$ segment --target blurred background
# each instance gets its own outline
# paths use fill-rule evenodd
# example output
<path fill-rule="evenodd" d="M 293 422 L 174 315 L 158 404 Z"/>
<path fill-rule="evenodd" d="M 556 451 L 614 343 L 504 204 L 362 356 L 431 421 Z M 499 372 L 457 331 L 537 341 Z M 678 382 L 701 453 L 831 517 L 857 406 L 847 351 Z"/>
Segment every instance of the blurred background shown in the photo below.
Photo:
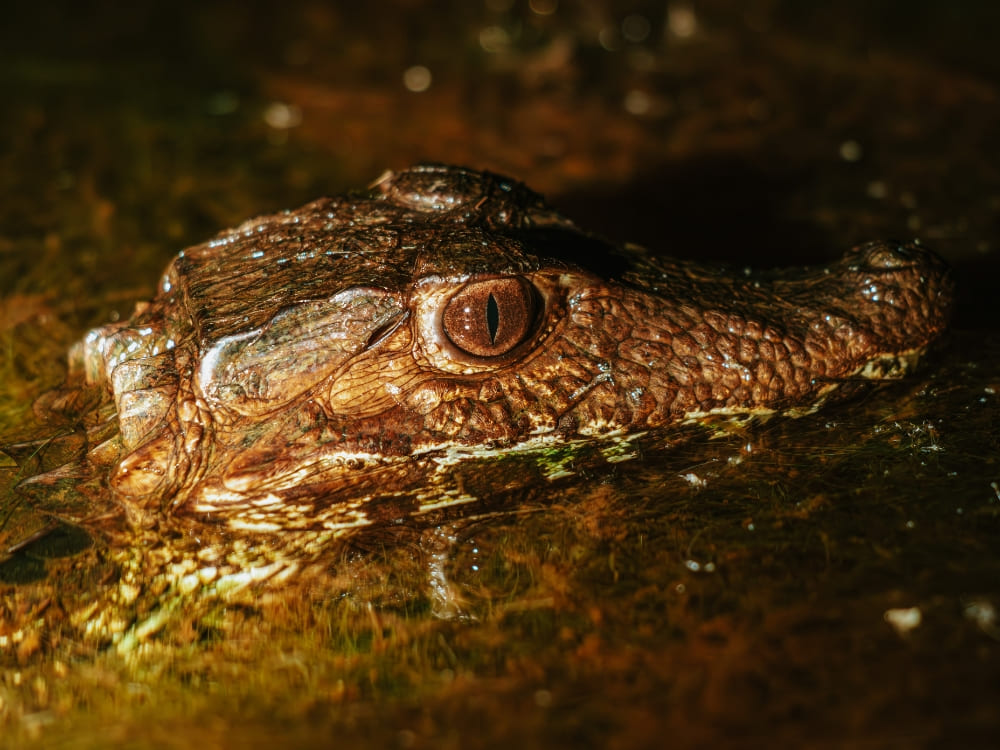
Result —
<path fill-rule="evenodd" d="M 957 263 L 965 284 L 982 287 L 983 270 L 995 268 L 998 227 L 997 91 L 1000 63 L 992 48 L 1000 13 L 993 3 L 845 2 L 830 8 L 776 0 L 641 2 L 483 0 L 471 3 L 403 1 L 366 6 L 338 2 L 23 4 L 7 13 L 0 34 L 0 81 L 4 89 L 2 173 L 7 182 L 1 216 L 7 250 L 0 258 L 5 288 L 26 276 L 66 265 L 98 284 L 109 273 L 121 284 L 147 284 L 169 253 L 250 215 L 368 184 L 384 170 L 429 160 L 492 169 L 524 180 L 590 229 L 676 255 L 768 264 L 811 262 L 873 237 L 920 237 Z M 973 326 L 996 311 L 963 295 L 963 320 Z"/>

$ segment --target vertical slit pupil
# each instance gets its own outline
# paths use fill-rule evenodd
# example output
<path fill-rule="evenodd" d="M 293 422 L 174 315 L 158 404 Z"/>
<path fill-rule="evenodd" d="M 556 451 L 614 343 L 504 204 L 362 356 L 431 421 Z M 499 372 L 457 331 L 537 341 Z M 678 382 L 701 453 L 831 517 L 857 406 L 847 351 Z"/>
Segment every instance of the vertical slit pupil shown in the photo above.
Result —
<path fill-rule="evenodd" d="M 495 344 L 496 340 L 496 336 L 499 328 L 499 308 L 494 295 L 490 292 L 486 306 L 486 319 L 488 332 L 491 344 Z"/>

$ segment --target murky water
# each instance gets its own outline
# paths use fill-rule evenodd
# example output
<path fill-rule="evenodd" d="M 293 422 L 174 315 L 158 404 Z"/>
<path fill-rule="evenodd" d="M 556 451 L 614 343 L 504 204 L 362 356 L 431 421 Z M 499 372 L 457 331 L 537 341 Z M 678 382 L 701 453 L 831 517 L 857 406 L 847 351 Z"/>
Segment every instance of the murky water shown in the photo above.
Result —
<path fill-rule="evenodd" d="M 733 743 L 987 746 L 1000 727 L 1000 465 L 1000 339 L 992 290 L 998 263 L 1000 85 L 989 29 L 991 6 L 961 16 L 928 2 L 806 13 L 767 3 L 733 9 L 721 2 L 641 4 L 624 13 L 607 4 L 489 3 L 450 13 L 416 2 L 361 20 L 307 3 L 268 13 L 227 4 L 201 11 L 35 9 L 5 25 L 0 69 L 6 113 L 0 121 L 0 442 L 51 435 L 61 427 L 39 423 L 31 404 L 63 378 L 65 350 L 89 327 L 130 313 L 175 251 L 243 218 L 368 183 L 384 168 L 433 159 L 516 173 L 585 226 L 671 254 L 765 265 L 822 261 L 859 240 L 919 235 L 955 265 L 960 301 L 954 333 L 915 376 L 811 416 L 722 431 L 707 427 L 640 438 L 630 460 L 609 464 L 585 452 L 557 457 L 565 472 L 537 472 L 529 459 L 458 467 L 453 480 L 485 497 L 464 519 L 440 518 L 370 532 L 291 555 L 301 568 L 283 579 L 275 544 L 182 525 L 153 533 L 96 525 L 88 534 L 63 524 L 0 562 L 0 744 L 46 747 L 326 745 L 332 740 L 377 746 L 649 746 Z M 27 494 L 12 491 L 19 469 L 0 462 L 0 539 L 3 549 L 52 526 L 52 511 L 81 510 L 74 479 Z M 178 551 L 222 549 L 213 561 L 171 568 Z M 61 440 L 38 457 L 54 467 L 74 445 Z M 249 581 L 249 570 L 267 570 L 270 580 Z"/>

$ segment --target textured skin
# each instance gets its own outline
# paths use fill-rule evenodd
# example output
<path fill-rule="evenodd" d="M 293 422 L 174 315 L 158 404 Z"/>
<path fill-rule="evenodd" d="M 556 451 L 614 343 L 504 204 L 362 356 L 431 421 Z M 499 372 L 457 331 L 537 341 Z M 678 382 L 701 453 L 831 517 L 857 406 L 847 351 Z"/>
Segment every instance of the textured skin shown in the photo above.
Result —
<path fill-rule="evenodd" d="M 546 434 L 554 439 L 641 431 L 713 414 L 747 415 L 812 409 L 836 389 L 864 378 L 897 377 L 946 326 L 952 288 L 943 262 L 918 246 L 875 242 L 853 249 L 832 266 L 760 274 L 736 273 L 649 255 L 639 247 L 618 248 L 579 230 L 523 186 L 500 177 L 455 168 L 420 167 L 382 177 L 371 194 L 319 200 L 294 211 L 258 218 L 180 254 L 167 269 L 157 295 L 127 322 L 93 330 L 71 356 L 76 369 L 114 396 L 120 425 L 110 485 L 132 509 L 174 508 L 262 519 L 317 515 L 316 496 L 356 498 L 324 516 L 327 526 L 361 522 L 365 500 L 394 490 L 406 461 L 420 461 L 456 446 L 509 447 Z M 442 309 L 470 281 L 519 275 L 537 292 L 539 312 L 526 339 L 505 356 L 482 358 L 465 354 L 442 333 Z"/>

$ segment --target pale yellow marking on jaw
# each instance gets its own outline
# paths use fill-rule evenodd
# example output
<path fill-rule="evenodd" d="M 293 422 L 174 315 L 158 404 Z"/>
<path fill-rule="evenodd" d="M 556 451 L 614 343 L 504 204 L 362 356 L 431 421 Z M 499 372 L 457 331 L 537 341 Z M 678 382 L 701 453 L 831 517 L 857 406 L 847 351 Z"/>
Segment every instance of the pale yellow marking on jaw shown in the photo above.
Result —
<path fill-rule="evenodd" d="M 421 502 L 418 508 L 418 514 L 423 514 L 444 507 L 449 507 L 471 503 L 478 502 L 480 498 L 464 493 L 447 493 L 425 502 Z M 418 495 L 416 499 L 420 500 L 428 495 Z"/>
<path fill-rule="evenodd" d="M 914 368 L 925 348 L 918 348 L 895 354 L 886 354 L 871 359 L 855 372 L 852 376 L 868 379 L 895 379 L 900 378 Z"/>
<path fill-rule="evenodd" d="M 805 416 L 816 412 L 825 402 L 831 393 L 842 384 L 838 381 L 829 384 L 820 389 L 811 404 L 778 410 L 762 407 L 753 408 L 721 407 L 705 411 L 689 412 L 682 421 L 684 425 L 693 424 L 707 417 L 716 416 L 727 416 L 739 419 L 765 418 L 777 414 L 793 418 Z M 873 380 L 899 379 L 915 367 L 925 348 L 917 348 L 894 354 L 882 354 L 870 359 L 853 372 L 845 376 L 842 380 L 858 379 Z"/>
<path fill-rule="evenodd" d="M 424 491 L 411 492 L 409 496 L 418 502 L 416 514 L 425 514 L 438 509 L 477 502 L 481 499 L 456 488 L 448 489 L 442 486 L 448 468 L 468 460 L 482 460 L 518 454 L 539 454 L 544 476 L 550 481 L 575 475 L 568 467 L 574 448 L 596 442 L 592 437 L 565 440 L 553 429 L 511 446 L 502 447 L 468 446 L 443 443 L 422 447 L 407 458 L 426 456 L 436 465 Z M 373 499 L 371 495 L 341 504 L 335 516 L 339 520 L 322 520 L 323 513 L 316 514 L 313 505 L 285 505 L 277 495 L 271 493 L 251 502 L 247 514 L 228 523 L 231 528 L 244 531 L 273 532 L 289 528 L 288 521 L 312 521 L 328 531 L 340 532 L 371 525 L 365 507 Z M 693 424 L 710 417 L 728 417 L 737 423 L 779 414 L 791 417 L 800 417 L 816 412 L 841 383 L 833 382 L 820 388 L 811 403 L 786 409 L 725 407 L 687 413 L 679 424 Z M 923 350 L 915 349 L 900 353 L 880 355 L 869 360 L 845 378 L 884 379 L 900 377 L 914 366 Z M 595 435 L 601 452 L 609 463 L 624 462 L 637 456 L 631 444 L 647 432 L 627 433 L 620 431 Z M 195 506 L 196 511 L 210 513 L 247 500 L 237 492 L 214 489 Z M 361 463 L 359 470 L 384 461 L 372 453 L 344 452 L 325 457 L 323 464 Z M 282 521 L 268 521 L 268 510 L 281 505 Z M 558 453 L 544 455 L 556 448 Z M 583 427 L 594 429 L 596 424 Z"/>

